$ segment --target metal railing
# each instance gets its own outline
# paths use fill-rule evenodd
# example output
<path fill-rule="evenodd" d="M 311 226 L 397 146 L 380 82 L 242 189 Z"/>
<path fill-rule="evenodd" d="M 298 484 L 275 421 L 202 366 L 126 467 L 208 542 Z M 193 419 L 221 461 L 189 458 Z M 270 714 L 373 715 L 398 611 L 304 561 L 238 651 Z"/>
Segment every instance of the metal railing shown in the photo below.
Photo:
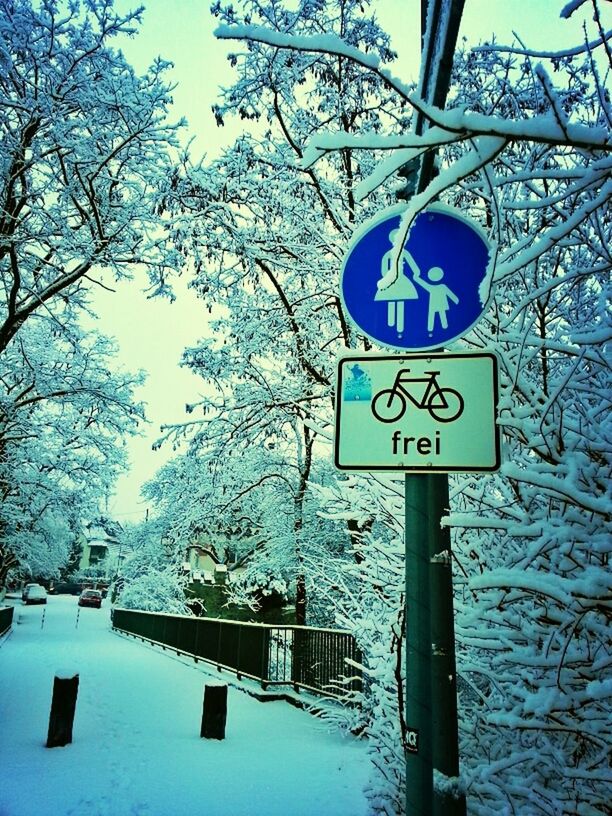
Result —
<path fill-rule="evenodd" d="M 0 608 L 0 635 L 4 634 L 11 627 L 13 618 L 14 609 L 11 605 L 11 607 L 6 607 Z"/>
<path fill-rule="evenodd" d="M 336 697 L 343 696 L 348 691 L 359 691 L 361 687 L 361 674 L 354 664 L 362 661 L 352 634 L 345 631 L 310 627 L 280 626 L 114 608 L 112 612 L 113 628 L 192 657 L 235 672 L 239 678 L 245 676 L 259 681 L 264 689 L 274 685 L 292 685 L 297 691 L 301 688 L 320 694 Z"/>

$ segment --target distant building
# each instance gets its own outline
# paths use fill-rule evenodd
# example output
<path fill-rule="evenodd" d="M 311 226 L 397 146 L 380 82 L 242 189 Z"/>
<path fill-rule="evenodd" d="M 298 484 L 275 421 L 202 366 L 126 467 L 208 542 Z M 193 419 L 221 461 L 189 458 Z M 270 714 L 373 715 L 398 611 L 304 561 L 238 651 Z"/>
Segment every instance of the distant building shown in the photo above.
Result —
<path fill-rule="evenodd" d="M 201 542 L 191 544 L 186 548 L 183 566 L 184 571 L 189 573 L 192 581 L 200 581 L 204 583 L 226 583 L 245 571 L 245 563 L 258 547 L 256 545 L 246 551 L 240 558 L 236 558 L 236 542 L 227 537 L 219 548 L 212 544 Z M 241 541 L 243 550 L 245 544 Z"/>
<path fill-rule="evenodd" d="M 120 571 L 120 565 L 128 554 L 125 550 L 121 539 L 122 529 L 119 523 L 106 517 L 102 516 L 84 525 L 83 533 L 83 549 L 78 569 L 81 573 L 96 568 L 102 573 L 103 577 L 110 579 Z"/>

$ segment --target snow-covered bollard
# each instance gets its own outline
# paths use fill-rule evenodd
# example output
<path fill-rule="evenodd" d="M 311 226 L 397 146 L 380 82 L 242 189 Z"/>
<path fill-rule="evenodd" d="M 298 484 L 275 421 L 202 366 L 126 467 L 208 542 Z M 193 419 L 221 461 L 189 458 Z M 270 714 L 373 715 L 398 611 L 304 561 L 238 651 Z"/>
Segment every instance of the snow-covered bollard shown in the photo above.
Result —
<path fill-rule="evenodd" d="M 204 695 L 203 710 L 200 735 L 202 738 L 223 740 L 225 737 L 225 730 L 227 715 L 227 701 L 228 685 L 219 683 L 205 685 Z"/>
<path fill-rule="evenodd" d="M 64 746 L 72 742 L 72 733 L 79 682 L 79 673 L 72 671 L 57 671 L 54 678 L 52 699 L 46 748 Z"/>

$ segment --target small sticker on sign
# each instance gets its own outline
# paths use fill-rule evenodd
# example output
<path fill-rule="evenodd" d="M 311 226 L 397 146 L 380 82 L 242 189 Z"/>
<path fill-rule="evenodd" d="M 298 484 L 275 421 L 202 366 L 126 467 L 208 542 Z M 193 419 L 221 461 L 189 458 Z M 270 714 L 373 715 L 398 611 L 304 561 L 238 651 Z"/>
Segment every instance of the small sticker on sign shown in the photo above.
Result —
<path fill-rule="evenodd" d="M 408 728 L 406 735 L 406 746 L 408 751 L 412 753 L 418 753 L 418 730 Z"/>

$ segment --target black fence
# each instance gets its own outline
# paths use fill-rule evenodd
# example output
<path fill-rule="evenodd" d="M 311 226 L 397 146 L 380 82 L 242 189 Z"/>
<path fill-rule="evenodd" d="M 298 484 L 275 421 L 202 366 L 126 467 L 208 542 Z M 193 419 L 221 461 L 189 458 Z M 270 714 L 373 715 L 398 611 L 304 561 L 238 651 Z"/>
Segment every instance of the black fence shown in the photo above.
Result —
<path fill-rule="evenodd" d="M 362 661 L 353 636 L 348 632 L 310 627 L 279 626 L 148 612 L 116 608 L 112 612 L 113 628 L 172 649 L 180 654 L 185 654 L 235 672 L 239 678 L 245 676 L 260 681 L 263 688 L 273 685 L 292 685 L 297 690 L 302 688 L 321 694 L 338 697 L 361 689 L 361 673 L 355 665 Z"/>
<path fill-rule="evenodd" d="M 10 607 L 6 607 L 0 608 L 0 635 L 4 634 L 12 625 L 13 615 L 14 610 L 12 606 Z"/>

